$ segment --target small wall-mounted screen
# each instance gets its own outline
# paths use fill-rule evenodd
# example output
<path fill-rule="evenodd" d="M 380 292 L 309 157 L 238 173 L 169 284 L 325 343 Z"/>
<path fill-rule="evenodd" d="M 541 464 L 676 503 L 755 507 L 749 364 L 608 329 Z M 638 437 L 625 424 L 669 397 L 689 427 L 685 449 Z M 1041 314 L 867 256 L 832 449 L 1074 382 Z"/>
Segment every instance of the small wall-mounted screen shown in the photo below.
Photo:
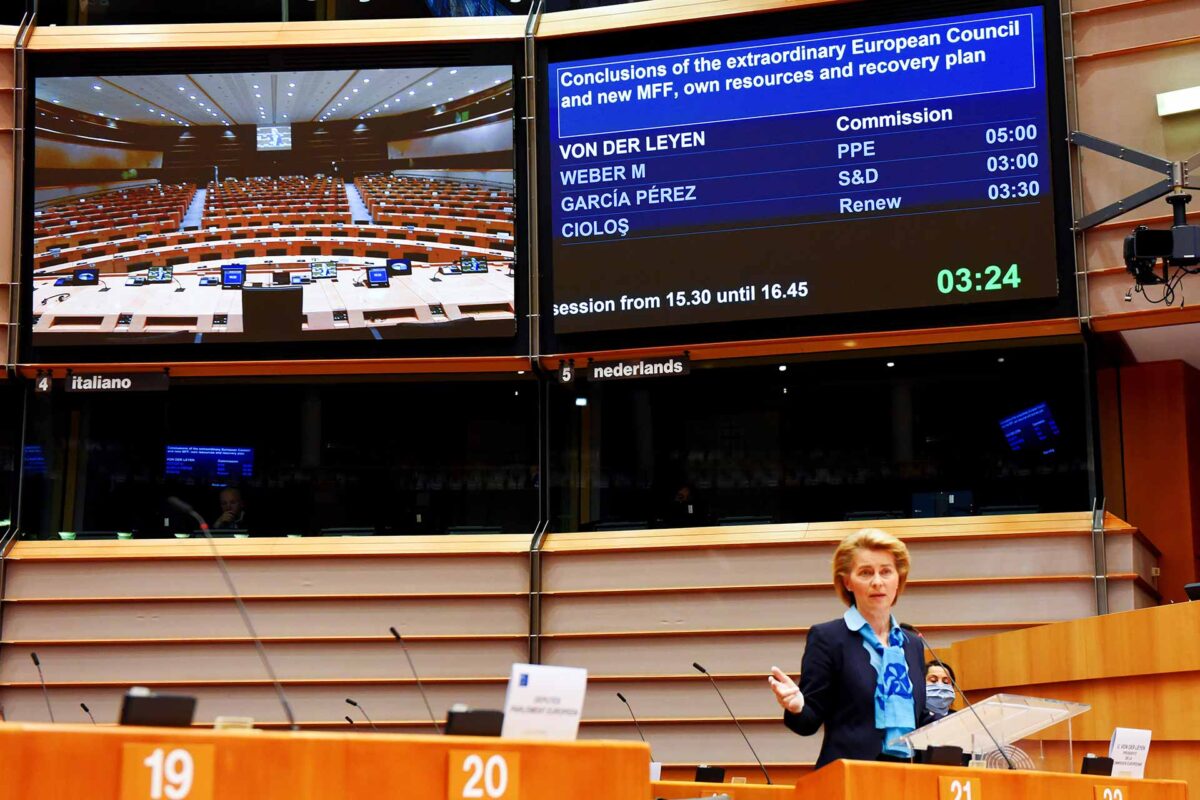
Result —
<path fill-rule="evenodd" d="M 291 126 L 273 125 L 269 126 L 259 125 L 257 129 L 256 145 L 258 151 L 267 151 L 288 150 L 292 149 L 292 131 Z"/>

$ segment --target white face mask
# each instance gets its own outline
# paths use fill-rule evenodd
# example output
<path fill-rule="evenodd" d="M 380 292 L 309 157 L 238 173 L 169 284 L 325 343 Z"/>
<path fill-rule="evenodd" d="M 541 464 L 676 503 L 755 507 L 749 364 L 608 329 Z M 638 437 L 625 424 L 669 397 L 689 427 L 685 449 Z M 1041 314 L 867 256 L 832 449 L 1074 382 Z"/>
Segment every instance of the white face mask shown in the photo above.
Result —
<path fill-rule="evenodd" d="M 935 714 L 944 715 L 948 712 L 955 695 L 953 687 L 944 683 L 926 683 L 926 707 Z"/>

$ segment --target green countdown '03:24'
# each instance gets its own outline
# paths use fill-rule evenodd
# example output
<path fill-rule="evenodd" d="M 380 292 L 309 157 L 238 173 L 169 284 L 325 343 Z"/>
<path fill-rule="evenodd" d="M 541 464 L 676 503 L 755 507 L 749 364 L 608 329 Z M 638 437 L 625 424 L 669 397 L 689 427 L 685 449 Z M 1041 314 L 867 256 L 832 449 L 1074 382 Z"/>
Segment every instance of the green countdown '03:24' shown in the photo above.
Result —
<path fill-rule="evenodd" d="M 940 293 L 945 294 L 995 291 L 1018 288 L 1021 283 L 1018 264 L 1013 263 L 1006 269 L 994 264 L 977 271 L 964 267 L 956 269 L 943 269 L 937 273 L 937 287 Z"/>

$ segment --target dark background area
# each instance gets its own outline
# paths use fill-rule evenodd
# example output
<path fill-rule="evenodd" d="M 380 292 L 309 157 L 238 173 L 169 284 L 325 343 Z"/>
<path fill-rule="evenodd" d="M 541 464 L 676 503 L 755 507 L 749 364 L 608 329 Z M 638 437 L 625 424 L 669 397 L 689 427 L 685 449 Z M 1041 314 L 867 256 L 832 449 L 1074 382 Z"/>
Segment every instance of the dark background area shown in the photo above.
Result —
<path fill-rule="evenodd" d="M 1090 507 L 1085 365 L 1082 348 L 1073 346 L 917 354 L 878 354 L 840 361 L 775 361 L 747 367 L 698 369 L 682 378 L 583 384 L 574 391 L 558 390 L 551 407 L 551 429 L 563 437 L 552 449 L 552 530 L 716 524 L 751 521 L 780 522 L 1018 512 L 1080 510 Z M 1000 419 L 1046 401 L 1062 431 L 1054 453 L 1012 452 L 1001 431 Z M 674 500 L 684 486 L 692 498 L 692 513 Z"/>
<path fill-rule="evenodd" d="M 164 476 L 166 444 L 254 448 L 254 475 L 240 482 L 252 534 L 315 533 L 327 528 L 356 527 L 379 533 L 532 532 L 547 501 L 552 531 L 762 522 L 780 522 L 1088 509 L 1092 499 L 1084 348 L 1066 345 L 922 353 L 883 353 L 835 361 L 795 360 L 698 367 L 688 376 L 559 387 L 552 376 L 423 380 L 280 381 L 251 383 L 177 382 L 167 392 L 129 395 L 30 394 L 22 528 L 33 536 L 56 536 L 58 531 L 133 531 L 138 538 L 191 530 L 187 521 L 168 512 L 164 498 L 178 494 L 211 519 L 217 515 L 220 486 Z M 1048 403 L 1061 431 L 1052 454 L 1009 449 L 999 420 L 1042 402 Z M 683 486 L 690 492 L 690 504 L 673 502 Z"/>

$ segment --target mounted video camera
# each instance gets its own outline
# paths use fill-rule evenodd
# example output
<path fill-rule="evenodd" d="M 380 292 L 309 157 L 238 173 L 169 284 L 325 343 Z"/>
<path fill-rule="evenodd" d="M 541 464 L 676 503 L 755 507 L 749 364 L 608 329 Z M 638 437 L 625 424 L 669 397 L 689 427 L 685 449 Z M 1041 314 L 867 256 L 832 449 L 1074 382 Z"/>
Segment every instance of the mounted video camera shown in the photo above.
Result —
<path fill-rule="evenodd" d="M 1200 263 L 1200 226 L 1186 224 L 1185 207 L 1190 200 L 1190 195 L 1181 194 L 1168 197 L 1166 201 L 1174 207 L 1175 224 L 1169 229 L 1152 229 L 1144 225 L 1137 226 L 1131 235 L 1124 239 L 1124 258 L 1126 267 L 1139 285 L 1163 284 L 1167 282 L 1166 267 L 1193 267 Z M 1154 268 L 1160 258 L 1164 260 L 1163 275 L 1154 274 Z"/>

